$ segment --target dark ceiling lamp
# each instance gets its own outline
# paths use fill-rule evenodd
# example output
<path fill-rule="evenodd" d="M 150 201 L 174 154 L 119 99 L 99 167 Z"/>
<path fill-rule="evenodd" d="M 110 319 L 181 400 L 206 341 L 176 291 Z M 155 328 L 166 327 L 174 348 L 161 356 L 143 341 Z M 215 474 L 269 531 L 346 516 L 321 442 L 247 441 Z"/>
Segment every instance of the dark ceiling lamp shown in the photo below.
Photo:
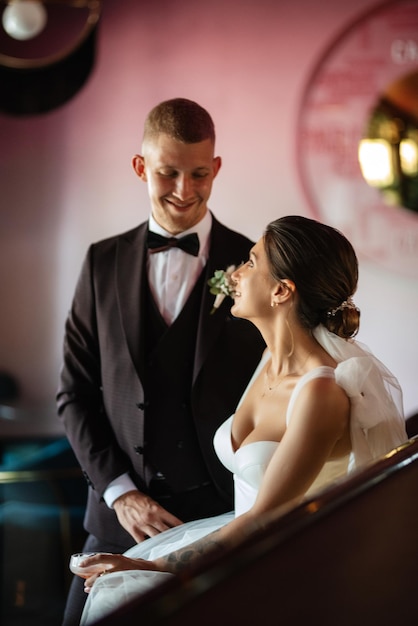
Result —
<path fill-rule="evenodd" d="M 0 28 L 0 112 L 13 115 L 29 115 L 45 113 L 65 103 L 78 92 L 85 83 L 94 65 L 96 45 L 96 36 L 102 2 L 98 0 L 0 0 L 1 23 Z"/>

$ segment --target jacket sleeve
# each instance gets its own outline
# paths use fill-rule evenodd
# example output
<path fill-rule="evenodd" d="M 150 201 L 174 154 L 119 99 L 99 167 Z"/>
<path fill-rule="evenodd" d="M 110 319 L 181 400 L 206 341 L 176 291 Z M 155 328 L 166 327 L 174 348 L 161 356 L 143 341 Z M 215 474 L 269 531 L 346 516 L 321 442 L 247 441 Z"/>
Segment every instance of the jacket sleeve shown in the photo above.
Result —
<path fill-rule="evenodd" d="M 102 389 L 100 344 L 96 311 L 96 301 L 94 271 L 94 246 L 91 246 L 85 258 L 76 288 L 70 312 L 66 321 L 63 354 L 63 363 L 57 396 L 58 415 L 63 421 L 66 433 L 81 466 L 88 483 L 101 497 L 108 484 L 119 475 L 130 470 L 129 459 L 120 448 L 116 440 L 104 408 Z"/>

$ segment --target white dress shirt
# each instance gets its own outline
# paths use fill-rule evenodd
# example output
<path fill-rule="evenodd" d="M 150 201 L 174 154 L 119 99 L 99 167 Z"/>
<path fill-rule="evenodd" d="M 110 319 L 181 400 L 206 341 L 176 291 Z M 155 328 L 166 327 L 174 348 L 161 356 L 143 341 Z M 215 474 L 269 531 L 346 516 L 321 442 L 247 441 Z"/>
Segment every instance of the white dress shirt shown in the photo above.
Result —
<path fill-rule="evenodd" d="M 200 222 L 192 228 L 183 232 L 178 236 L 182 236 L 192 233 L 197 233 L 200 245 L 198 257 L 189 254 L 178 248 L 174 247 L 164 251 L 148 255 L 147 264 L 148 279 L 151 292 L 162 316 L 169 325 L 174 321 L 181 311 L 189 296 L 208 259 L 210 234 L 212 223 L 212 216 L 208 211 Z M 149 219 L 149 230 L 165 237 L 174 236 L 160 226 L 151 215 Z"/>
<path fill-rule="evenodd" d="M 167 250 L 152 254 L 148 253 L 147 260 L 147 270 L 149 286 L 154 299 L 164 320 L 170 325 L 180 313 L 188 298 L 208 259 L 212 221 L 211 213 L 207 211 L 203 219 L 193 227 L 177 235 L 182 236 L 192 233 L 198 233 L 200 246 L 198 256 L 196 257 L 185 252 L 179 248 L 174 247 Z M 127 472 L 112 481 L 105 491 L 103 496 L 107 505 L 111 508 L 116 499 L 129 491 L 138 490 Z M 172 237 L 173 235 L 160 226 L 150 214 L 149 223 L 149 230 L 165 237 Z"/>

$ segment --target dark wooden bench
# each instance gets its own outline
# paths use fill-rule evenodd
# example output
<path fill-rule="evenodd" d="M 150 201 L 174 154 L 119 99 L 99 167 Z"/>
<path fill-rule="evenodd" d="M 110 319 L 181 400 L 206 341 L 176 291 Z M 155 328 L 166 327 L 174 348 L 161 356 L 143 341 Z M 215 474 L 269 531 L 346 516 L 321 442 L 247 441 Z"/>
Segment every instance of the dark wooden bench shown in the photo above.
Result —
<path fill-rule="evenodd" d="M 414 438 L 370 467 L 327 489 L 315 497 L 274 520 L 267 529 L 255 535 L 224 556 L 211 559 L 183 579 L 172 578 L 167 584 L 128 604 L 97 624 L 104 626 L 140 624 L 144 626 L 221 626 L 278 624 L 283 625 L 338 626 L 401 626 L 418 624 L 418 438 Z"/>

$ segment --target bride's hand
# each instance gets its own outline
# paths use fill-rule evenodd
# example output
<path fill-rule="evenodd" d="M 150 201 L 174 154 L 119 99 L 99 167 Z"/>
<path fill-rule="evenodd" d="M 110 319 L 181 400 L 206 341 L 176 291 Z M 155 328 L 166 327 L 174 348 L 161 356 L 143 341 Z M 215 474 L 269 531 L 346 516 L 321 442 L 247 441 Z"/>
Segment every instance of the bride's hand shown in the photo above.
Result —
<path fill-rule="evenodd" d="M 98 553 L 89 557 L 88 557 L 80 563 L 80 567 L 84 567 L 89 568 L 93 567 L 98 570 L 97 572 L 85 579 L 84 588 L 85 593 L 89 593 L 95 581 L 100 577 L 106 574 L 119 571 L 130 570 L 141 570 L 156 571 L 157 569 L 153 561 L 149 561 L 142 559 L 134 559 L 126 557 L 120 554 Z"/>

